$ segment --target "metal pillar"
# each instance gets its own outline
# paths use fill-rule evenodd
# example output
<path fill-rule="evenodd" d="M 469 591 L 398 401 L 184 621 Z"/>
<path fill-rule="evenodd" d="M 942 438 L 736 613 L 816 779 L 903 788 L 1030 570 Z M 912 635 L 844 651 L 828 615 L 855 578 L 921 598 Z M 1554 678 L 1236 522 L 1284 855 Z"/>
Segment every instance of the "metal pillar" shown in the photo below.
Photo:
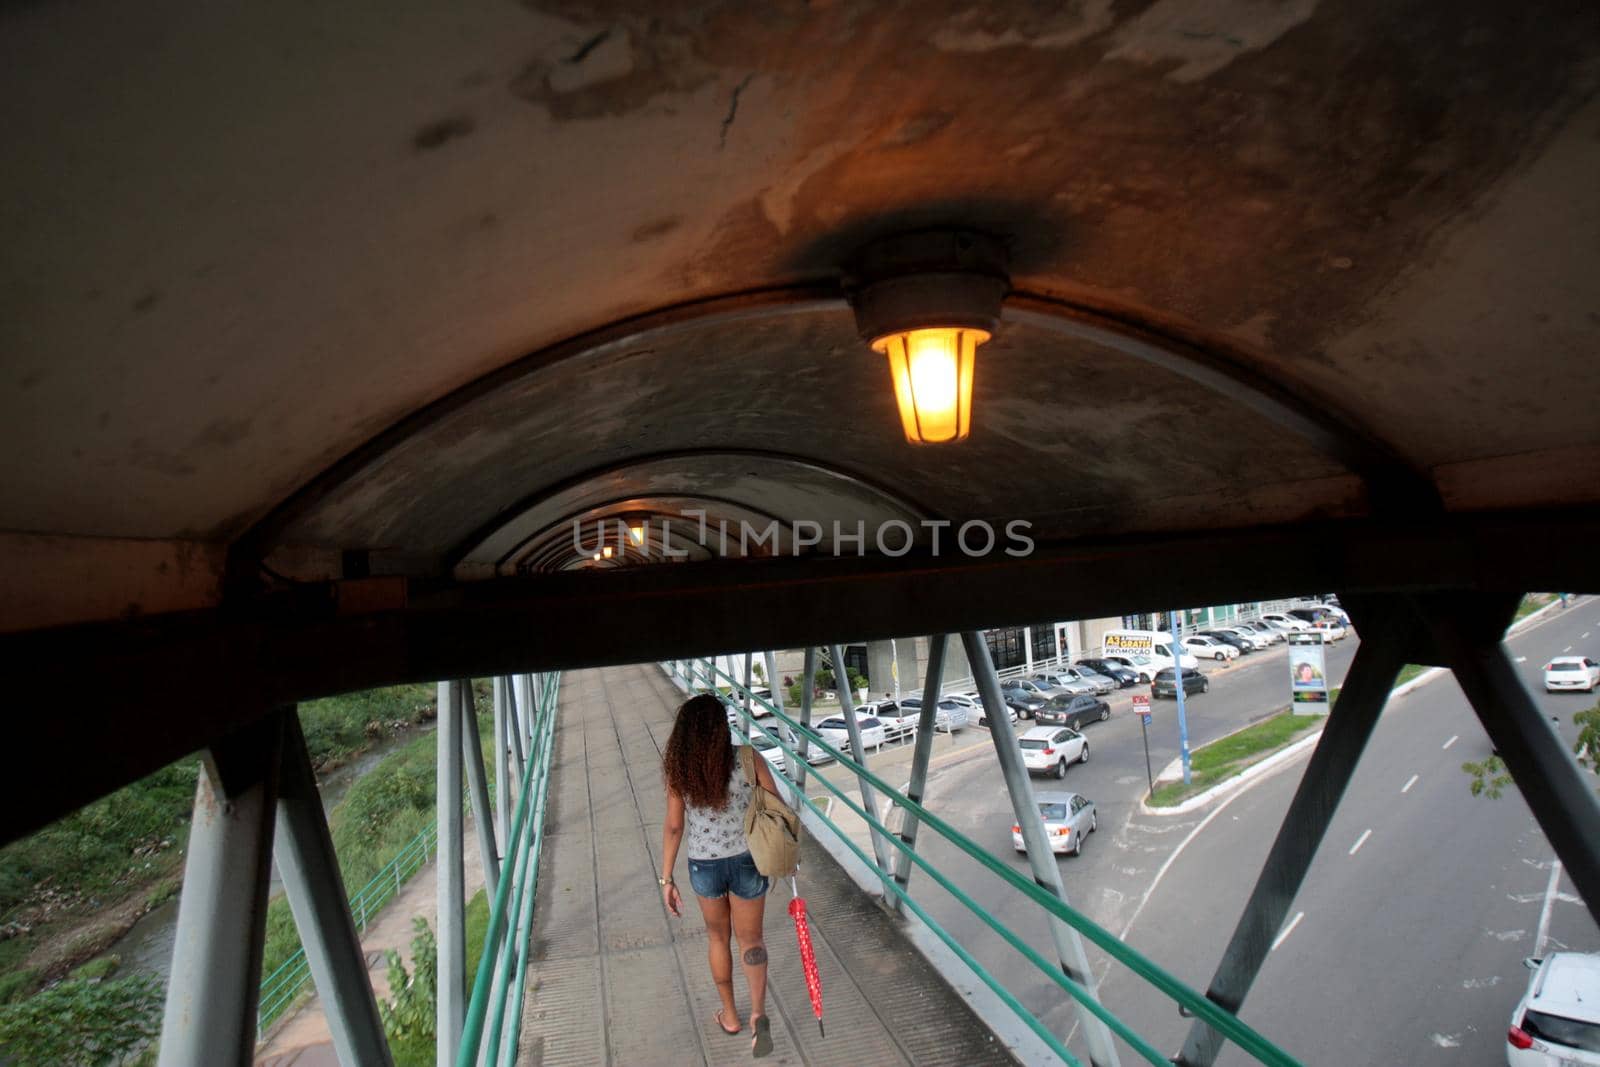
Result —
<path fill-rule="evenodd" d="M 786 743 L 793 746 L 795 739 L 793 733 L 782 721 L 782 713 L 785 712 L 784 687 L 778 682 L 775 653 L 769 650 L 763 653 L 769 688 L 772 694 L 772 702 L 780 714 L 778 730 Z M 793 780 L 794 774 L 786 757 L 785 762 L 785 776 Z"/>
<path fill-rule="evenodd" d="M 852 757 L 865 768 L 867 757 L 861 738 L 860 726 L 848 688 L 848 677 L 840 673 L 845 670 L 841 646 L 833 643 L 830 647 L 833 660 L 837 693 L 850 742 Z M 886 901 L 894 895 L 889 887 L 892 883 L 891 865 L 887 854 L 888 848 L 879 831 L 869 822 L 868 831 L 878 871 L 884 880 Z M 864 776 L 857 774 L 859 788 L 863 807 L 876 822 L 880 815 L 875 792 Z"/>
<path fill-rule="evenodd" d="M 1067 898 L 1057 861 L 1045 835 L 1043 820 L 1011 725 L 989 649 L 981 633 L 969 631 L 960 635 L 983 703 L 997 757 L 1016 818 L 1024 840 L 1028 860 L 1036 883 L 1066 903 Z M 1062 971 L 1098 1001 L 1098 992 L 1080 935 L 1061 919 L 1051 916 L 1048 922 Z M 1097 1067 L 1117 1067 L 1119 1062 L 1108 1026 L 1079 1002 L 1075 1007 L 1088 1044 L 1091 1064 Z"/>
<path fill-rule="evenodd" d="M 942 676 L 948 635 L 930 635 L 926 678 L 921 697 L 921 705 L 910 776 L 906 790 L 907 799 L 920 804 L 923 798 L 929 761 L 936 730 L 936 716 L 941 693 Z M 905 813 L 900 835 L 903 842 L 914 852 L 920 821 L 909 808 Z M 894 879 L 902 889 L 908 886 L 912 865 L 911 852 L 901 851 L 896 859 Z M 899 901 L 896 896 L 892 902 L 898 910 Z"/>
<path fill-rule="evenodd" d="M 491 901 L 496 893 L 500 869 L 497 840 L 493 827 L 481 741 L 471 679 L 457 686 L 459 708 L 462 724 L 463 752 L 481 861 L 483 866 L 487 896 Z M 504 792 L 504 779 L 497 779 L 497 792 Z"/>
<path fill-rule="evenodd" d="M 291 711 L 283 716 L 283 751 L 274 856 L 320 1001 L 324 1009 L 339 1063 L 386 1066 L 392 1063 L 390 1052 L 313 772 L 297 716 Z"/>
<path fill-rule="evenodd" d="M 747 728 L 752 716 L 752 676 L 754 660 L 753 652 L 746 652 L 744 662 L 744 687 L 743 704 L 745 723 Z"/>
<path fill-rule="evenodd" d="M 509 745 L 514 768 L 513 776 L 519 784 L 522 780 L 526 766 L 525 748 L 522 742 L 522 733 L 520 725 L 526 704 L 523 693 L 518 692 L 521 688 L 519 676 L 510 676 L 505 681 L 505 690 L 507 702 L 507 718 L 506 725 L 508 736 L 502 743 Z"/>
<path fill-rule="evenodd" d="M 437 770 L 436 793 L 438 832 L 437 869 L 437 979 L 436 1054 L 439 1064 L 454 1063 L 464 1026 L 465 998 L 465 912 L 462 789 L 462 719 L 457 689 L 461 683 L 453 681 L 438 684 Z"/>
<path fill-rule="evenodd" d="M 217 744 L 205 753 L 197 785 L 160 1046 L 160 1067 L 187 1067 L 194 1064 L 249 1064 L 254 1050 L 275 809 L 283 738 L 283 716 L 275 713 Z"/>
<path fill-rule="evenodd" d="M 1176 717 L 1179 730 L 1180 754 L 1183 784 L 1191 784 L 1191 755 L 1189 745 L 1186 716 L 1186 688 L 1184 681 L 1182 659 L 1184 654 L 1177 611 L 1169 611 L 1170 645 L 1174 663 L 1174 692 L 1176 704 Z M 1155 676 L 1152 671 L 1152 683 Z"/>
<path fill-rule="evenodd" d="M 496 792 L 496 804 L 495 821 L 497 841 L 506 843 L 511 820 L 511 781 L 507 756 L 506 716 L 506 678 L 497 676 L 492 681 L 493 703 L 493 733 Z"/>
<path fill-rule="evenodd" d="M 1580 769 L 1554 729 L 1527 692 L 1503 644 L 1496 638 L 1471 636 L 1463 620 L 1475 605 L 1440 602 L 1425 608 L 1436 641 L 1506 767 L 1592 915 L 1600 922 L 1600 805 L 1593 787 L 1593 776 Z M 1508 611 L 1503 622 L 1492 628 L 1497 636 L 1511 619 Z"/>
<path fill-rule="evenodd" d="M 1363 624 L 1367 629 L 1338 698 L 1280 826 L 1279 832 L 1205 995 L 1229 1012 L 1238 1012 L 1285 919 L 1387 699 L 1405 659 L 1404 615 L 1393 613 Z M 1211 1067 L 1225 1042 L 1221 1035 L 1205 1021 L 1196 1019 L 1175 1062 L 1186 1067 Z"/>
<path fill-rule="evenodd" d="M 812 710 L 814 698 L 817 651 L 814 646 L 807 646 L 804 651 L 801 705 L 799 723 L 809 729 L 812 722 Z M 810 741 L 808 736 L 802 734 L 797 744 L 798 762 L 795 777 L 796 786 L 803 793 L 809 765 Z"/>

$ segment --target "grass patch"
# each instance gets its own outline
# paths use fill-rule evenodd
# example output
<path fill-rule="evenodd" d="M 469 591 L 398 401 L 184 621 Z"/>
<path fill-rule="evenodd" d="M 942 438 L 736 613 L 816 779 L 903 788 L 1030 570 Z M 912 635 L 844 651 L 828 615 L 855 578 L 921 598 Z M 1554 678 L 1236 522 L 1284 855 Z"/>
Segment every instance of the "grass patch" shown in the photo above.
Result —
<path fill-rule="evenodd" d="M 1151 807 L 1172 806 L 1209 788 L 1284 747 L 1295 739 L 1323 723 L 1324 715 L 1293 715 L 1286 709 L 1258 723 L 1194 750 L 1191 756 L 1191 782 L 1187 785 L 1180 781 L 1158 785 L 1148 801 Z"/>
<path fill-rule="evenodd" d="M 95 980 L 108 978 L 119 969 L 121 962 L 121 957 L 114 953 L 96 958 L 82 965 L 71 972 L 70 977 L 78 979 Z"/>
<path fill-rule="evenodd" d="M 1550 603 L 1556 598 L 1556 594 L 1550 593 L 1531 593 L 1524 596 L 1517 610 L 1513 622 L 1522 619 Z"/>
<path fill-rule="evenodd" d="M 346 694 L 307 703 L 300 707 L 300 719 L 312 764 L 321 771 L 336 768 L 383 739 L 435 716 L 436 687 L 424 684 L 412 684 Z"/>
<path fill-rule="evenodd" d="M 1413 680 L 1431 668 L 1425 665 L 1413 664 L 1405 664 L 1399 672 L 1395 684 L 1396 689 L 1401 685 Z"/>

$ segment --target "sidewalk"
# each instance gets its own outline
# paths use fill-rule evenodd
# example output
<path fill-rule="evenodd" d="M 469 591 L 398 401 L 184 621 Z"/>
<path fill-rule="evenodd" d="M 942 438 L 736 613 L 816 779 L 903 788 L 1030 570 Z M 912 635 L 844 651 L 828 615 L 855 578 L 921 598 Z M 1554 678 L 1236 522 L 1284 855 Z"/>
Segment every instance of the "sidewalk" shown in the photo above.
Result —
<path fill-rule="evenodd" d="M 395 949 L 410 968 L 414 917 L 421 915 L 437 926 L 437 856 L 414 874 L 362 934 L 362 946 L 374 992 L 380 1002 L 389 996 L 386 950 Z M 340 1067 L 319 998 L 313 995 L 279 1019 L 269 1032 L 268 1039 L 256 1050 L 255 1067 Z M 466 874 L 466 896 L 469 901 L 484 885 L 473 819 L 469 815 L 465 821 L 463 844 Z"/>

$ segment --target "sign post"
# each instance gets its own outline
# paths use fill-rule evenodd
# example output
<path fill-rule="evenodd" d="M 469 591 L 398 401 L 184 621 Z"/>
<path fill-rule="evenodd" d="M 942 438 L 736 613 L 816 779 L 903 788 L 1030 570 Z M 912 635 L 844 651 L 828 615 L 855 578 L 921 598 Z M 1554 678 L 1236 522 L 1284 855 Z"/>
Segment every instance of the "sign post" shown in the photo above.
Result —
<path fill-rule="evenodd" d="M 1147 777 L 1150 793 L 1153 793 L 1153 774 L 1151 768 L 1147 729 L 1152 720 L 1149 708 L 1149 696 L 1140 694 L 1132 697 L 1134 711 L 1138 714 L 1141 724 L 1141 732 L 1147 769 Z"/>
<path fill-rule="evenodd" d="M 1289 664 L 1291 679 L 1292 713 L 1297 714 L 1324 714 L 1328 712 L 1329 690 L 1327 682 L 1324 643 L 1325 635 L 1315 632 L 1302 632 L 1290 634 Z"/>
<path fill-rule="evenodd" d="M 1183 781 L 1186 786 L 1191 783 L 1191 761 L 1186 720 L 1186 686 L 1184 682 L 1182 659 L 1184 654 L 1180 629 L 1176 610 L 1169 612 L 1171 645 L 1176 699 Z"/>

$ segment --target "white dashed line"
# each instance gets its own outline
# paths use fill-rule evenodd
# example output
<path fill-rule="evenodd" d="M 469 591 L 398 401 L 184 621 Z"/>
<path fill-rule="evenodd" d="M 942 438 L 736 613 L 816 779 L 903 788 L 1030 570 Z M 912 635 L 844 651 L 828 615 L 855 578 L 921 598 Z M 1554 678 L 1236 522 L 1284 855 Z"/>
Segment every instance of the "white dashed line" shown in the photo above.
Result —
<path fill-rule="evenodd" d="M 1585 639 L 1585 640 L 1589 638 L 1590 634 L 1589 632 L 1584 632 L 1579 639 Z"/>
<path fill-rule="evenodd" d="M 1304 911 L 1295 913 L 1296 914 L 1273 942 L 1268 951 L 1274 950 L 1280 946 L 1283 942 L 1292 932 L 1304 917 Z"/>
<path fill-rule="evenodd" d="M 1362 846 L 1372 834 L 1372 830 L 1369 828 L 1362 833 L 1355 843 L 1350 849 L 1348 854 L 1353 856 Z"/>
<path fill-rule="evenodd" d="M 1448 750 L 1459 738 L 1458 734 L 1453 736 L 1443 744 L 1442 749 Z"/>
<path fill-rule="evenodd" d="M 1418 780 L 1420 776 L 1414 773 L 1401 789 L 1402 794 L 1407 793 Z"/>
<path fill-rule="evenodd" d="M 1574 646 L 1566 646 L 1563 650 L 1563 652 L 1571 652 L 1573 647 Z"/>
<path fill-rule="evenodd" d="M 1523 663 L 1527 661 L 1527 656 L 1519 656 L 1515 658 L 1515 662 L 1519 663 Z"/>

